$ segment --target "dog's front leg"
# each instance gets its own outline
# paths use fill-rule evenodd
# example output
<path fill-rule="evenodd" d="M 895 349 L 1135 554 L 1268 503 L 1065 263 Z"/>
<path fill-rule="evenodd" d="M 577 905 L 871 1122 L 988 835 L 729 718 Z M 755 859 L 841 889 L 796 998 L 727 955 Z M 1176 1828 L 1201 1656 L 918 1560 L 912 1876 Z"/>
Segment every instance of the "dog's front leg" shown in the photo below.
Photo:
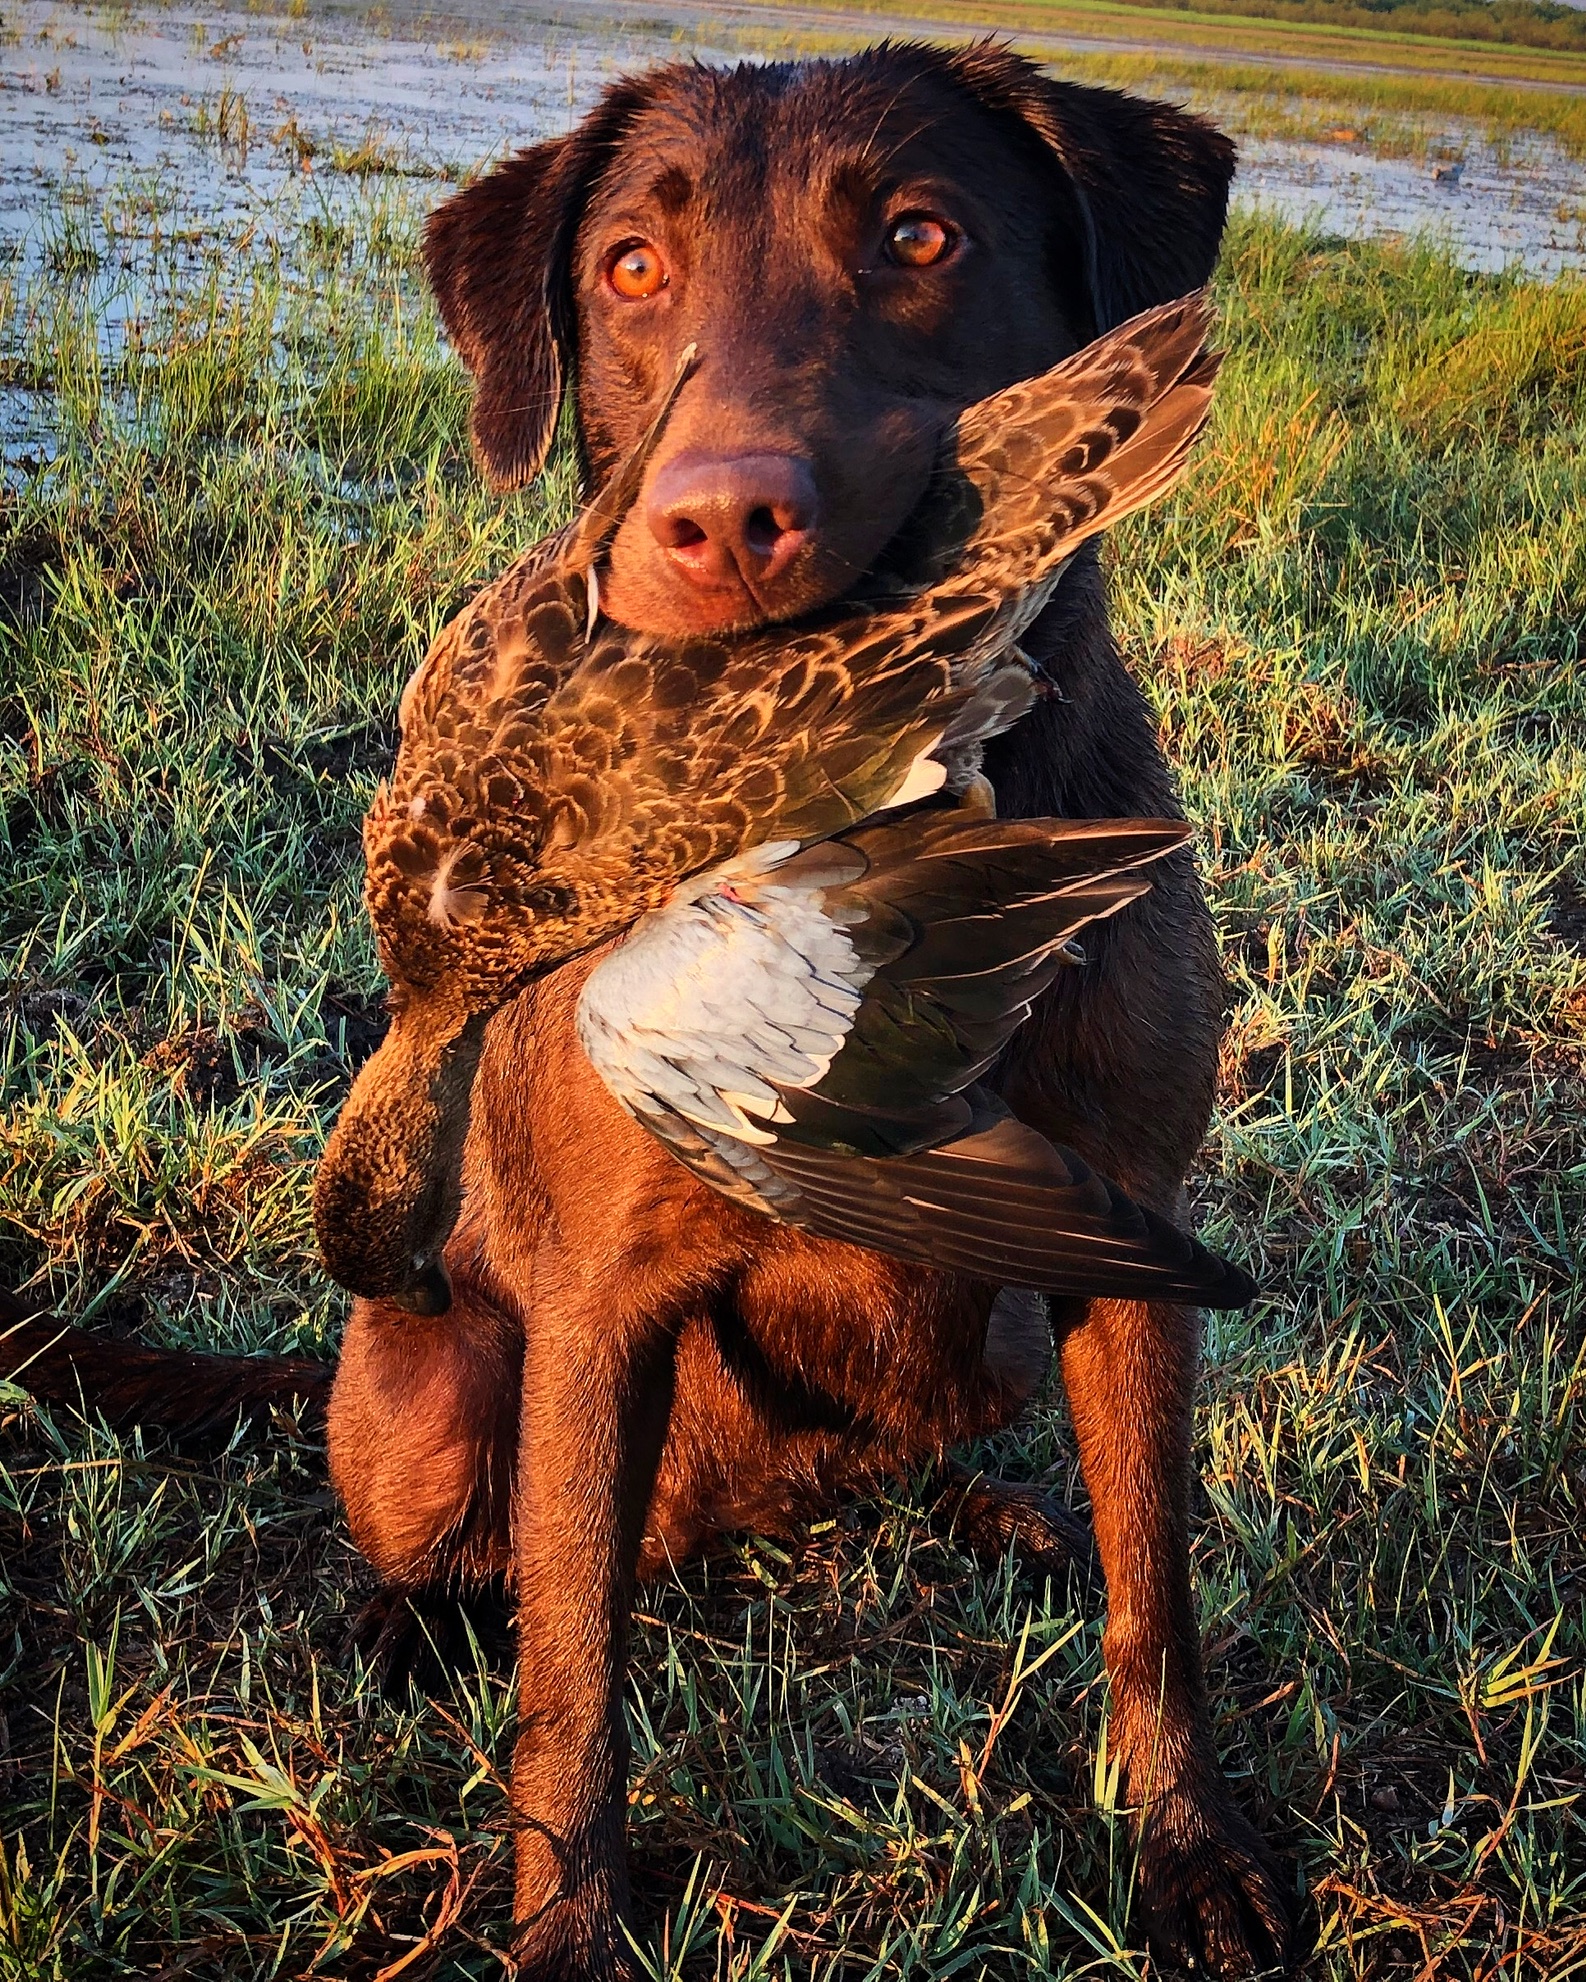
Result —
<path fill-rule="evenodd" d="M 1140 1881 L 1156 1942 L 1178 1964 L 1226 1977 L 1251 1975 L 1285 1963 L 1291 1941 L 1288 1909 L 1266 1847 L 1233 1803 L 1214 1749 L 1204 1692 L 1199 1638 L 1190 1580 L 1189 1518 L 1191 1421 L 1200 1329 L 1194 1312 L 1170 1304 L 1097 1300 L 1063 1342 L 1063 1374 L 1092 1508 L 1096 1541 L 1109 1592 L 1105 1650 L 1111 1697 L 1111 1747 L 1126 1769 L 1129 1794 L 1140 1813 Z"/>
<path fill-rule="evenodd" d="M 677 1334 L 672 1321 L 638 1305 L 632 1288 L 575 1264 L 564 1252 L 548 1251 L 537 1261 L 525 1356 L 521 1446 L 514 1541 L 518 1594 L 520 1718 L 511 1785 L 517 1844 L 515 1903 L 517 1974 L 539 1982 L 611 1982 L 632 1972 L 621 1923 L 627 1896 L 624 1834 L 628 1751 L 622 1695 L 635 1563 L 671 1407 Z"/>

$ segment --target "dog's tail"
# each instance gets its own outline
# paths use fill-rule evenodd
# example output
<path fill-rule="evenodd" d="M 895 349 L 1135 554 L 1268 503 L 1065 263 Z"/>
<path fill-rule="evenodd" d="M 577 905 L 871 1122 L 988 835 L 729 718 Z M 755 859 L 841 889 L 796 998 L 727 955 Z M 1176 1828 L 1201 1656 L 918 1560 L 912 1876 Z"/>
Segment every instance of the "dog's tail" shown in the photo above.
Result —
<path fill-rule="evenodd" d="M 296 1407 L 300 1424 L 317 1429 L 323 1422 L 333 1375 L 331 1366 L 304 1359 L 234 1356 L 166 1350 L 108 1337 L 66 1324 L 49 1313 L 32 1310 L 15 1296 L 0 1290 L 0 1380 L 8 1380 L 40 1400 L 100 1415 L 118 1429 L 140 1424 L 190 1436 L 229 1430 L 239 1418 L 267 1419 L 276 1408 Z"/>

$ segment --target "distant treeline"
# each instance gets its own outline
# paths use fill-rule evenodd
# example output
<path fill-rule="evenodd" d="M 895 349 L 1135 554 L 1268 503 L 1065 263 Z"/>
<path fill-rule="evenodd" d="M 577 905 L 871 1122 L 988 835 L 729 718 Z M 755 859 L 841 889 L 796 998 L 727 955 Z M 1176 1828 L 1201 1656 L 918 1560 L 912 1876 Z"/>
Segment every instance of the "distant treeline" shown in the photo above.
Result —
<path fill-rule="evenodd" d="M 1440 38 L 1457 38 L 1586 52 L 1586 11 L 1544 0 L 1133 0 L 1133 4 L 1349 27 L 1382 29 Z"/>

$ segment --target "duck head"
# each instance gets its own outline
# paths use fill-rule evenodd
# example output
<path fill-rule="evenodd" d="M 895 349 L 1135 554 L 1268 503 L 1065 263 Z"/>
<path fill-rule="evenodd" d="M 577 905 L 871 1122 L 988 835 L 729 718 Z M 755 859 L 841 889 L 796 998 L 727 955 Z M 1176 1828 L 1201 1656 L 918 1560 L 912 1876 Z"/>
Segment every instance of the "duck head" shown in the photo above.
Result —
<path fill-rule="evenodd" d="M 470 1118 L 470 1100 L 487 1018 L 468 1014 L 454 1001 L 394 992 L 392 1020 L 386 1039 L 360 1072 L 330 1138 L 316 1177 L 313 1214 L 321 1254 L 332 1277 L 356 1295 L 387 1300 L 421 1317 L 443 1314 L 450 1305 L 450 1286 L 442 1255 L 461 1206 L 462 1157 Z"/>

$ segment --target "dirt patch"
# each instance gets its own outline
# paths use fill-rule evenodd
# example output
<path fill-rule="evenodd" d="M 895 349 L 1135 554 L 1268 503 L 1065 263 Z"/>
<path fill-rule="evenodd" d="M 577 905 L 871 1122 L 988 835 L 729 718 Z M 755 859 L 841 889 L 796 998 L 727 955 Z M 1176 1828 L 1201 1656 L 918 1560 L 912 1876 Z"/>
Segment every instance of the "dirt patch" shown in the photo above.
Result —
<path fill-rule="evenodd" d="M 398 733 L 393 724 L 372 723 L 340 733 L 295 744 L 272 738 L 263 739 L 254 750 L 254 769 L 269 778 L 278 788 L 324 781 L 340 783 L 349 779 L 374 776 L 389 771 L 397 751 Z"/>
<path fill-rule="evenodd" d="M 384 1038 L 390 1022 L 383 992 L 367 998 L 350 991 L 331 991 L 321 1004 L 320 1015 L 325 1035 L 340 1064 L 353 1073 L 372 1055 Z"/>
<path fill-rule="evenodd" d="M 175 1091 L 207 1106 L 226 1106 L 250 1090 L 273 1063 L 283 1058 L 286 1048 L 262 1007 L 247 1007 L 223 1027 L 201 1024 L 157 1041 L 143 1057 L 144 1067 L 168 1076 Z M 348 1086 L 350 1078 L 379 1045 L 389 1024 L 383 995 L 367 999 L 347 990 L 332 990 L 321 1003 L 319 1015 L 326 1048 L 293 1076 L 297 1084 L 334 1090 Z"/>
<path fill-rule="evenodd" d="M 1586 881 L 1565 878 L 1555 889 L 1547 924 L 1549 934 L 1563 946 L 1578 955 L 1586 955 Z"/>
<path fill-rule="evenodd" d="M 30 546 L 12 544 L 0 558 L 0 626 L 21 630 L 41 623 L 44 615 L 47 589 L 45 564 L 31 553 Z"/>

